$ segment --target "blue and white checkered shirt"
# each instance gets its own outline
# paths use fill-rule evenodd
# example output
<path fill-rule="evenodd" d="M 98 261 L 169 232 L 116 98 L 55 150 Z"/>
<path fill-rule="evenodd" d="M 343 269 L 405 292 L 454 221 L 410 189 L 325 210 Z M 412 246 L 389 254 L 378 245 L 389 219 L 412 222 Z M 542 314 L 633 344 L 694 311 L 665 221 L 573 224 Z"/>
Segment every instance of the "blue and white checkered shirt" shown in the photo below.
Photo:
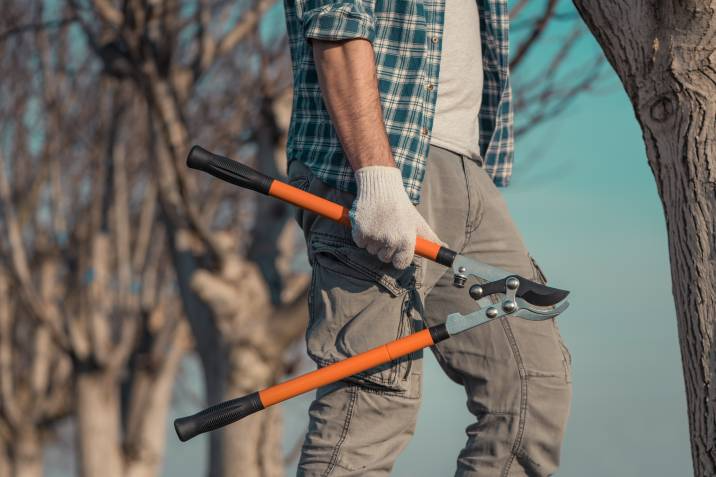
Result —
<path fill-rule="evenodd" d="M 340 190 L 356 192 L 353 172 L 345 156 L 322 98 L 309 39 L 334 41 L 359 38 L 367 39 L 372 43 L 375 53 L 379 91 L 385 125 L 396 165 L 401 169 L 405 188 L 413 203 L 419 202 L 435 109 L 437 88 L 427 86 L 438 84 L 445 0 L 284 0 L 287 25 L 293 68 L 294 98 L 287 148 L 288 161 L 300 160 L 322 181 Z M 513 134 L 513 118 L 508 57 L 509 14 L 506 0 L 477 0 L 479 9 L 484 73 L 483 99 L 479 119 L 479 145 L 486 169 L 498 186 L 506 186 L 511 174 L 514 145 Z"/>

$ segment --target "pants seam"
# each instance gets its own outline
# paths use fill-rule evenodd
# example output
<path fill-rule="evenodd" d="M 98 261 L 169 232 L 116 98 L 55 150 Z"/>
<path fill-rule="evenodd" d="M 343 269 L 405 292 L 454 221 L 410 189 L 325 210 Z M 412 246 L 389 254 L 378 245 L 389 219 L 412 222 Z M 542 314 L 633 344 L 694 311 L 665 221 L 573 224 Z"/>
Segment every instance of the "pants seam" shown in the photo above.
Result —
<path fill-rule="evenodd" d="M 517 460 L 520 461 L 520 458 L 531 465 L 531 466 L 535 468 L 539 468 L 540 464 L 534 460 L 529 456 L 524 448 L 521 448 L 518 453 L 517 456 Z"/>
<path fill-rule="evenodd" d="M 341 448 L 347 436 L 353 412 L 357 398 L 357 387 L 352 385 L 349 389 L 350 399 L 341 435 L 335 447 L 327 468 L 322 477 L 328 477 L 332 472 L 336 466 L 339 456 Z"/>
<path fill-rule="evenodd" d="M 526 372 L 517 343 L 507 319 L 504 318 L 500 320 L 504 329 L 507 338 L 516 360 L 517 365 L 520 378 L 520 386 L 521 392 L 518 430 L 514 440 L 510 455 L 507 460 L 501 474 L 502 477 L 507 477 L 511 466 L 517 455 L 521 447 L 526 424 L 527 398 L 528 390 L 527 385 Z"/>
<path fill-rule="evenodd" d="M 468 178 L 468 172 L 465 163 L 465 159 L 460 155 L 462 169 L 465 182 L 466 189 L 467 203 L 467 211 L 465 225 L 465 232 L 464 236 L 466 245 L 469 243 L 473 227 L 471 227 L 470 220 L 471 210 L 473 206 L 471 199 L 471 189 L 470 182 Z"/>

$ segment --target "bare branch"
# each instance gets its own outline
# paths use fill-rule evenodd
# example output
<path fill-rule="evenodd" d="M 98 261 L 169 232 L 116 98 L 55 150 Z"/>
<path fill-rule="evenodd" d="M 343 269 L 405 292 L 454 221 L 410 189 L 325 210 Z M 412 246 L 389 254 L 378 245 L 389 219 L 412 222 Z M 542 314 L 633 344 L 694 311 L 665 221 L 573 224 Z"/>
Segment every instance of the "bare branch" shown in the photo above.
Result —
<path fill-rule="evenodd" d="M 125 152 L 126 148 L 124 142 L 118 141 L 113 150 L 112 159 L 114 163 L 113 186 L 114 191 L 113 206 L 114 229 L 112 234 L 114 239 L 118 284 L 118 303 L 121 308 L 128 310 L 130 306 L 130 291 L 133 272 L 130 249 L 131 245 L 132 226 L 130 222 L 129 197 Z"/>
<path fill-rule="evenodd" d="M 209 30 L 211 18 L 210 10 L 206 0 L 200 0 L 195 13 L 196 33 L 197 52 L 192 64 L 192 68 L 194 79 L 196 82 L 203 72 L 207 70 L 216 54 L 216 43 L 211 37 Z"/>
<path fill-rule="evenodd" d="M 510 62 L 510 68 L 515 69 L 522 61 L 544 32 L 549 21 L 554 14 L 558 0 L 548 0 L 541 17 L 538 21 L 534 23 L 532 30 L 525 40 L 517 47 L 516 52 L 513 56 Z"/>
<path fill-rule="evenodd" d="M 7 238 L 11 253 L 10 261 L 12 274 L 28 308 L 32 311 L 34 317 L 49 327 L 56 342 L 62 349 L 67 349 L 67 339 L 61 328 L 56 311 L 53 306 L 44 303 L 40 296 L 36 292 L 32 283 L 30 272 L 21 232 L 14 209 L 10 199 L 10 190 L 5 173 L 6 165 L 2 151 L 0 151 L 0 214 L 3 218 L 6 226 Z"/>
<path fill-rule="evenodd" d="M 132 266 L 133 270 L 140 270 L 146 261 L 153 229 L 156 223 L 156 188 L 153 182 L 149 182 L 146 186 L 136 235 L 137 237 L 132 258 Z"/>
<path fill-rule="evenodd" d="M 219 56 L 227 54 L 253 30 L 258 24 L 263 15 L 268 9 L 274 5 L 276 0 L 258 0 L 253 9 L 246 12 L 232 30 L 223 37 L 218 43 L 217 52 Z"/>
<path fill-rule="evenodd" d="M 217 59 L 229 53 L 242 41 L 251 33 L 254 32 L 265 12 L 275 4 L 276 0 L 256 0 L 254 7 L 244 13 L 234 27 L 217 42 L 211 38 L 207 31 L 208 10 L 206 8 L 200 9 L 199 16 L 199 21 L 202 41 L 200 51 L 200 60 L 195 62 L 194 75 L 196 79 L 212 65 L 214 64 Z"/>
<path fill-rule="evenodd" d="M 46 29 L 62 27 L 73 23 L 77 21 L 79 17 L 73 16 L 65 18 L 17 26 L 0 33 L 0 43 L 14 36 L 30 32 L 35 32 Z"/>
<path fill-rule="evenodd" d="M 0 398 L 0 421 L 4 420 L 10 428 L 15 428 L 19 424 L 22 415 L 19 406 L 17 405 L 13 380 L 14 376 L 12 357 L 12 353 L 13 345 L 11 341 L 12 333 L 12 312 L 10 308 L 10 285 L 4 273 L 0 270 Z"/>
<path fill-rule="evenodd" d="M 519 0 L 519 2 L 514 6 L 510 9 L 510 20 L 512 21 L 516 18 L 518 17 L 521 12 L 527 5 L 529 1 L 530 0 Z"/>
<path fill-rule="evenodd" d="M 91 0 L 94 8 L 100 18 L 107 23 L 115 28 L 120 27 L 124 20 L 122 12 L 115 7 L 110 0 Z"/>

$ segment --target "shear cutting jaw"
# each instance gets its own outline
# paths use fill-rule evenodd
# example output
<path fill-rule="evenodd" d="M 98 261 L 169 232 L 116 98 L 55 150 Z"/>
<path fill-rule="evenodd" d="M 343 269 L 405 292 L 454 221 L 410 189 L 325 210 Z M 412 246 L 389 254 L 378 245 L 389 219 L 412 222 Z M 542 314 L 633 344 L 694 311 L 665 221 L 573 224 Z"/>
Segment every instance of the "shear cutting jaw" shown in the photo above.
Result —
<path fill-rule="evenodd" d="M 471 286 L 469 293 L 476 301 L 482 297 L 498 293 L 506 293 L 511 290 L 510 286 L 514 286 L 515 296 L 527 300 L 530 304 L 540 306 L 551 306 L 557 304 L 566 298 L 570 292 L 541 284 L 504 270 L 457 254 L 452 266 L 454 275 L 454 286 L 463 288 L 470 276 L 485 282 Z"/>
<path fill-rule="evenodd" d="M 478 309 L 465 315 L 454 313 L 448 316 L 445 324 L 449 334 L 453 335 L 505 316 L 513 316 L 534 321 L 540 321 L 555 317 L 563 312 L 570 305 L 565 299 L 569 292 L 540 284 L 492 266 L 457 255 L 453 265 L 454 277 L 454 286 L 463 288 L 470 276 L 490 281 L 472 285 L 469 289 L 469 294 L 477 303 Z M 493 303 L 492 295 L 500 296 L 500 302 Z"/>

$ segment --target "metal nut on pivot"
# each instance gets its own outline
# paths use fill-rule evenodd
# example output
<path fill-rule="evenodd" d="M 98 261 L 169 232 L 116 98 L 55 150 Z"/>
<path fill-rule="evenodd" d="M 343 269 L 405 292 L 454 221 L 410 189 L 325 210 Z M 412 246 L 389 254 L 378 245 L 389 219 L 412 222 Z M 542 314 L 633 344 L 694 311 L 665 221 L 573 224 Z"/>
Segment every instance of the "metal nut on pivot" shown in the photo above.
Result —
<path fill-rule="evenodd" d="M 506 300 L 502 303 L 502 307 L 505 312 L 510 313 L 514 312 L 517 308 L 517 304 L 514 301 L 510 300 Z"/>
<path fill-rule="evenodd" d="M 489 307 L 485 312 L 487 317 L 491 319 L 495 318 L 498 314 L 499 313 L 496 307 Z"/>
<path fill-rule="evenodd" d="M 467 276 L 466 278 L 464 275 L 455 274 L 454 277 L 453 282 L 453 286 L 457 287 L 458 288 L 463 288 L 465 284 Z"/>
<path fill-rule="evenodd" d="M 476 284 L 472 286 L 471 286 L 469 290 L 469 296 L 475 300 L 479 299 L 483 296 L 484 290 L 480 285 Z"/>
<path fill-rule="evenodd" d="M 519 280 L 515 277 L 509 277 L 506 281 L 506 287 L 511 290 L 514 290 L 518 288 L 520 284 Z"/>

